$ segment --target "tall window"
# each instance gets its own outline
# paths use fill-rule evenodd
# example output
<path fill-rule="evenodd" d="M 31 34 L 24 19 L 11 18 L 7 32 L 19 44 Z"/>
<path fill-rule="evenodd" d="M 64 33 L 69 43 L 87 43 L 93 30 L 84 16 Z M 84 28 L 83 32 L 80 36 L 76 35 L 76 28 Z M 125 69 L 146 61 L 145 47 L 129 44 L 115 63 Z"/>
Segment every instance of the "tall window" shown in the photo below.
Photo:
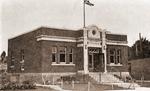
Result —
<path fill-rule="evenodd" d="M 110 63 L 114 63 L 115 61 L 115 49 L 111 49 L 110 52 Z"/>
<path fill-rule="evenodd" d="M 122 63 L 120 62 L 121 58 L 121 50 L 119 48 L 116 52 L 116 63 L 114 64 Z"/>
<path fill-rule="evenodd" d="M 13 51 L 11 51 L 11 57 L 10 68 L 12 68 L 12 70 L 15 66 L 15 56 L 14 58 L 13 54 L 14 56 Z"/>
<path fill-rule="evenodd" d="M 14 68 L 15 64 L 15 59 L 12 55 L 11 60 L 11 66 L 13 66 Z"/>
<path fill-rule="evenodd" d="M 60 47 L 59 50 L 59 62 L 62 63 L 66 63 L 66 47 Z"/>
<path fill-rule="evenodd" d="M 55 63 L 56 63 L 56 59 L 57 47 L 52 47 L 52 62 Z"/>
<path fill-rule="evenodd" d="M 21 71 L 24 71 L 24 60 L 25 62 L 24 57 L 24 51 L 23 48 L 20 52 L 21 58 L 20 63 L 21 69 L 20 67 Z"/>
<path fill-rule="evenodd" d="M 20 51 L 21 59 L 20 61 L 24 61 L 24 50 L 22 50 Z"/>
<path fill-rule="evenodd" d="M 117 64 L 121 63 L 121 50 L 119 49 L 115 50 L 117 49 L 110 49 L 110 53 L 108 54 L 110 54 L 109 59 L 110 57 L 110 64 L 113 63 L 113 64 Z"/>
<path fill-rule="evenodd" d="M 72 63 L 73 63 L 73 49 L 71 47 L 69 50 L 69 62 Z"/>

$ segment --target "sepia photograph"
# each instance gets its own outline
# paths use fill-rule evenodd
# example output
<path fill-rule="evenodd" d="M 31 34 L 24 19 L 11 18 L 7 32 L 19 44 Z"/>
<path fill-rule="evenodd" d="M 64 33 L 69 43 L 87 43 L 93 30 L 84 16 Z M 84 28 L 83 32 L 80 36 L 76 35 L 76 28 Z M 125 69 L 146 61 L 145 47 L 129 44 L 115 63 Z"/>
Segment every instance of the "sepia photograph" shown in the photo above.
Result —
<path fill-rule="evenodd" d="M 0 70 L 0 91 L 150 91 L 150 20 L 150 0 L 1 0 L 0 3 Z"/>

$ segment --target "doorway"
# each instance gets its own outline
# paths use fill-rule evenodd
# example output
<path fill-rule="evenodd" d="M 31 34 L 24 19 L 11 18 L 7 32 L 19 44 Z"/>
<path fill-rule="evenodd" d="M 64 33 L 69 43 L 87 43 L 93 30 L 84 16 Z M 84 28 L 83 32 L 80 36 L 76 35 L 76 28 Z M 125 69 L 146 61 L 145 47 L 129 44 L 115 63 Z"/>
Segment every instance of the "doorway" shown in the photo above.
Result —
<path fill-rule="evenodd" d="M 101 52 L 100 48 L 89 48 L 88 55 L 88 67 L 90 72 L 98 72 L 102 71 L 103 59 L 103 54 Z"/>
<path fill-rule="evenodd" d="M 89 62 L 89 70 L 93 70 L 94 68 L 93 55 L 91 52 L 88 56 Z"/>

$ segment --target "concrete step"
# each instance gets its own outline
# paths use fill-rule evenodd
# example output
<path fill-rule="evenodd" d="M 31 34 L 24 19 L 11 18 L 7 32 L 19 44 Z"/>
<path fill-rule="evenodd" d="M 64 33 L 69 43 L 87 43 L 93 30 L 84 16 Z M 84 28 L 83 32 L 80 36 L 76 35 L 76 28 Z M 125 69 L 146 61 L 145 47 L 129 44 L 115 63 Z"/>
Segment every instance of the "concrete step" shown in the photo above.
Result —
<path fill-rule="evenodd" d="M 96 73 L 92 72 L 94 73 L 89 73 L 89 76 L 99 83 L 101 83 L 111 85 L 116 85 L 120 87 L 127 88 L 131 88 L 140 87 L 138 84 L 134 83 L 126 83 L 113 75 L 114 74 L 106 73 Z"/>
<path fill-rule="evenodd" d="M 93 78 L 95 80 L 100 83 L 101 82 L 108 82 L 106 83 L 110 82 L 113 83 L 111 82 L 115 83 L 114 82 L 120 83 L 124 82 L 114 76 L 110 74 L 102 73 L 97 73 L 91 72 L 93 73 L 89 73 L 89 76 Z"/>

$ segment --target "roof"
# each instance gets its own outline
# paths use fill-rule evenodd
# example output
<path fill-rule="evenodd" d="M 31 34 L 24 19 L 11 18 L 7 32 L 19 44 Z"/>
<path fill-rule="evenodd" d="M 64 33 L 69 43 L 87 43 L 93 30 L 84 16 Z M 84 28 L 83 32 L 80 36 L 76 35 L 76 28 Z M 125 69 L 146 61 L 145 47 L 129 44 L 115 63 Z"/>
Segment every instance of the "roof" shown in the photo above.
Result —
<path fill-rule="evenodd" d="M 50 28 L 42 26 L 40 27 L 35 29 L 31 31 L 23 33 L 17 36 L 10 38 L 8 39 L 14 39 L 21 36 L 32 33 L 33 32 L 37 33 L 35 34 L 36 36 L 43 35 L 59 36 L 61 36 L 64 37 L 62 36 L 69 37 L 81 37 L 83 34 L 82 30 L 83 31 L 82 29 L 76 30 L 71 29 L 73 30 L 69 29 L 59 28 Z"/>
<path fill-rule="evenodd" d="M 73 30 L 65 29 L 51 28 L 45 27 L 41 27 L 37 30 L 39 30 L 38 33 L 40 35 L 46 35 L 57 36 L 61 36 L 64 37 L 62 36 L 67 37 L 80 37 L 82 32 L 81 31 L 83 30 Z"/>

